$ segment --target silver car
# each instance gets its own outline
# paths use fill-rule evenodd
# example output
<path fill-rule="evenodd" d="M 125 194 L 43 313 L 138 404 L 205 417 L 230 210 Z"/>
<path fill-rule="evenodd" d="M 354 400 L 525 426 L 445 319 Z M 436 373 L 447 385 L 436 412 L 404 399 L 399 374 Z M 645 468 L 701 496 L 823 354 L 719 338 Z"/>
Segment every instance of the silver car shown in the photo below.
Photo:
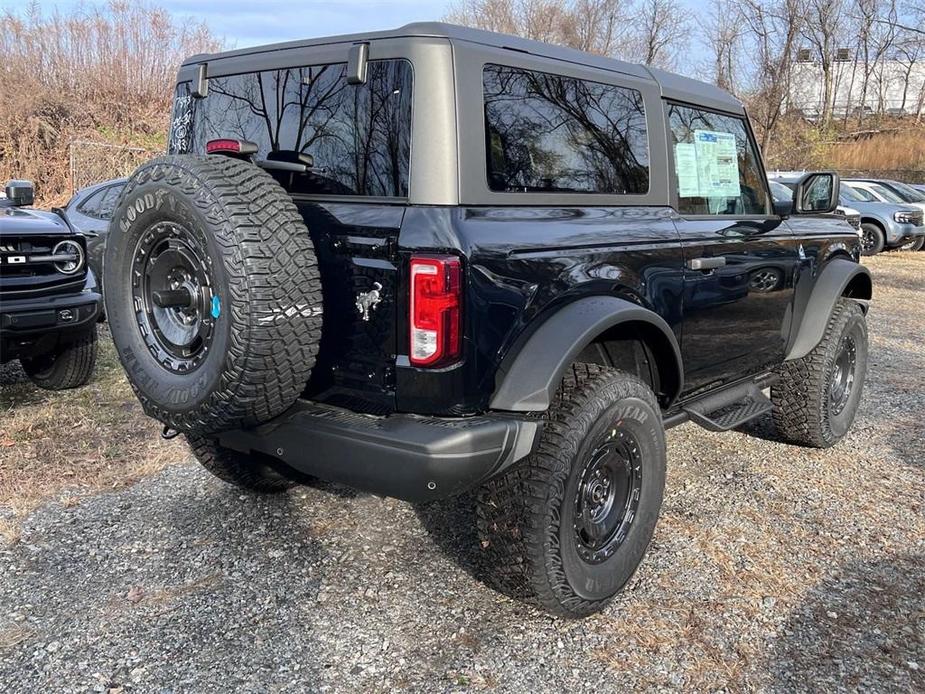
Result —
<path fill-rule="evenodd" d="M 845 179 L 842 183 L 867 202 L 904 206 L 918 210 L 918 215 L 912 215 L 902 212 L 896 212 L 893 216 L 894 220 L 898 222 L 906 221 L 921 228 L 909 239 L 899 244 L 887 243 L 886 246 L 907 250 L 918 251 L 925 245 L 925 222 L 923 218 L 925 214 L 925 195 L 899 182 L 880 179 Z"/>
<path fill-rule="evenodd" d="M 121 193 L 126 183 L 126 177 L 103 182 L 80 190 L 72 197 L 63 210 L 63 214 L 72 227 L 84 235 L 87 239 L 88 263 L 98 280 L 101 294 L 104 289 L 102 285 L 102 260 L 108 233 L 109 221 Z"/>
<path fill-rule="evenodd" d="M 873 255 L 887 248 L 913 248 L 922 243 L 925 232 L 922 210 L 905 204 L 877 200 L 871 193 L 853 188 L 842 181 L 840 189 L 840 205 L 853 207 L 861 214 L 862 251 L 864 255 Z M 768 174 L 770 179 L 792 187 L 803 174 L 799 172 L 772 172 Z"/>

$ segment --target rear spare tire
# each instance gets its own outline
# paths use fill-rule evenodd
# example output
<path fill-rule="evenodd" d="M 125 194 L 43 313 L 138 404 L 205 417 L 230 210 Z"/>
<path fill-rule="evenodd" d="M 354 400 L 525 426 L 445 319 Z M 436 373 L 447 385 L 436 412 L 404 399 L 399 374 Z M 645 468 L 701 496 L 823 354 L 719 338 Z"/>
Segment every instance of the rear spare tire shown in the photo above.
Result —
<path fill-rule="evenodd" d="M 259 424 L 285 411 L 303 391 L 315 361 L 321 334 L 322 309 L 321 284 L 313 244 L 298 210 L 284 189 L 268 174 L 251 163 L 219 156 L 183 156 L 160 157 L 138 168 L 125 187 L 111 222 L 104 264 L 105 305 L 111 333 L 127 375 L 147 414 L 182 432 L 204 434 Z"/>

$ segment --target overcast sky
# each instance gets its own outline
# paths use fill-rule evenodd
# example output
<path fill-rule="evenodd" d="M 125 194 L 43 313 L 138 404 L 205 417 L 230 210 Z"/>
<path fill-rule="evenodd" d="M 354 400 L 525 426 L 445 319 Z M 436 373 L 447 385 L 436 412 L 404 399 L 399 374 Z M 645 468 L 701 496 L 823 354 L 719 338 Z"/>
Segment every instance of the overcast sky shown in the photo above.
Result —
<path fill-rule="evenodd" d="M 446 13 L 449 0 L 155 0 L 154 4 L 164 7 L 177 17 L 192 17 L 206 22 L 214 33 L 239 48 L 268 43 L 302 38 L 394 28 L 413 21 L 438 20 Z M 41 0 L 40 6 L 45 13 L 56 7 L 64 9 L 84 4 L 77 0 Z M 22 11 L 26 3 L 21 0 L 0 0 L 0 8 Z"/>

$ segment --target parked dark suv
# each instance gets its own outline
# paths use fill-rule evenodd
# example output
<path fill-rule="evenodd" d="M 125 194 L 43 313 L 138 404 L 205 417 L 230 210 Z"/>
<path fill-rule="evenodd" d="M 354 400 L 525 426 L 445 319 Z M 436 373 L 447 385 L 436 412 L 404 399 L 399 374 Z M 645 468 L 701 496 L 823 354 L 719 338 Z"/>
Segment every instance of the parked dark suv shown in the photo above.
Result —
<path fill-rule="evenodd" d="M 32 184 L 26 181 L 12 181 L 6 185 L 6 197 L 0 200 L 0 363 L 18 359 L 27 376 L 40 387 L 53 390 L 78 387 L 88 382 L 92 375 L 97 352 L 96 322 L 101 302 L 93 273 L 87 269 L 85 239 L 70 228 L 64 219 L 56 213 L 30 209 L 34 196 Z"/>
<path fill-rule="evenodd" d="M 313 40 L 190 58 L 179 72 L 167 155 L 138 168 L 118 200 L 105 257 L 106 311 L 121 360 L 147 412 L 186 436 L 200 462 L 220 478 L 251 489 L 282 491 L 305 473 L 419 503 L 476 490 L 481 552 L 503 588 L 560 615 L 596 612 L 625 584 L 642 559 L 658 518 L 665 480 L 665 429 L 688 420 L 720 432 L 772 411 L 781 439 L 806 446 L 829 447 L 846 434 L 857 409 L 867 365 L 866 301 L 871 297 L 871 277 L 858 262 L 859 236 L 843 221 L 818 217 L 837 206 L 838 175 L 810 172 L 797 183 L 792 200 L 773 206 L 758 149 L 741 103 L 716 87 L 653 69 L 508 36 L 439 24 L 413 24 L 393 31 Z"/>

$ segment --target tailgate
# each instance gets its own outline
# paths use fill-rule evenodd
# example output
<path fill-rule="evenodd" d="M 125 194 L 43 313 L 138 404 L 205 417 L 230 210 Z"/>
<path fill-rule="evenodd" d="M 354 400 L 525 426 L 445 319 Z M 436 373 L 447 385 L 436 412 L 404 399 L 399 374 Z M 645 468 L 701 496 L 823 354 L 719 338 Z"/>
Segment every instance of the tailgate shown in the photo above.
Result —
<path fill-rule="evenodd" d="M 397 345 L 396 328 L 400 280 L 395 254 L 396 243 L 404 211 L 402 206 L 360 203 L 297 202 L 315 243 L 322 281 L 324 316 L 320 353 L 304 396 L 326 403 L 374 414 L 387 414 L 395 409 L 394 368 Z"/>

